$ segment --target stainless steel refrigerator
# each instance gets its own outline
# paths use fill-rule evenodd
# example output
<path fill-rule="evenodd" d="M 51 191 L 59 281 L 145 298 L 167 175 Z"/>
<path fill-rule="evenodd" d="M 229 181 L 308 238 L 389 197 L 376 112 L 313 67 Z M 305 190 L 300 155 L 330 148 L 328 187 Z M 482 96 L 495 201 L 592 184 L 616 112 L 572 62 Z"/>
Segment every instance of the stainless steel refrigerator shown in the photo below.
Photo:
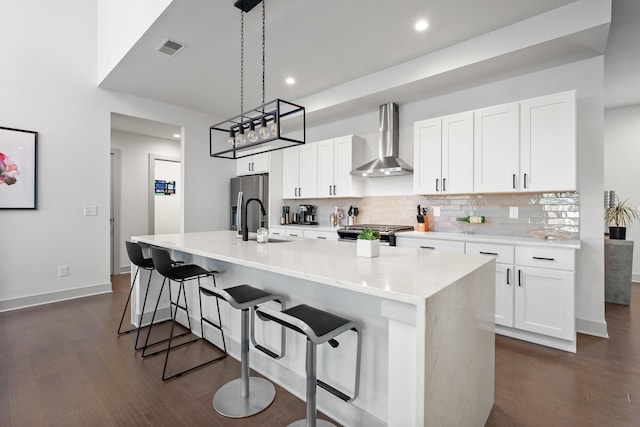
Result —
<path fill-rule="evenodd" d="M 247 221 L 249 232 L 255 232 L 260 226 L 262 220 L 268 228 L 268 219 L 269 207 L 268 203 L 269 187 L 269 178 L 268 174 L 259 174 L 232 178 L 230 182 L 230 229 L 240 231 L 238 226 L 241 221 L 242 210 L 247 201 L 251 198 L 258 198 L 263 203 L 267 216 L 263 217 L 258 203 L 252 201 L 249 206 L 247 214 Z M 242 202 L 239 201 L 241 196 Z"/>

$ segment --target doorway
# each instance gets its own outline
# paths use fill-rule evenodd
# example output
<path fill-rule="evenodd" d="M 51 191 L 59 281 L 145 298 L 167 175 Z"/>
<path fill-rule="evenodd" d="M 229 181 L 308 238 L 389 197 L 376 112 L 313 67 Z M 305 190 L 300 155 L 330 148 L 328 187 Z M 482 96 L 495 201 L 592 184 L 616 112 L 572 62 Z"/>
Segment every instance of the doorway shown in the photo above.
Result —
<path fill-rule="evenodd" d="M 156 169 L 155 161 L 151 167 L 149 160 L 152 156 L 162 161 L 171 161 L 172 166 L 178 165 L 177 169 L 181 172 L 181 142 L 182 128 L 179 126 L 115 113 L 111 113 L 111 177 L 110 226 L 111 230 L 110 249 L 110 271 L 115 275 L 129 272 L 130 264 L 124 243 L 133 236 L 151 234 L 155 233 L 155 217 L 152 223 L 149 218 L 158 211 L 163 213 L 164 209 L 151 208 L 148 202 L 150 193 L 153 201 L 154 186 L 150 181 L 150 171 Z M 177 205 L 179 233 L 182 225 L 182 191 L 180 187 L 174 192 L 175 196 L 163 196 L 165 202 L 170 200 Z M 176 185 L 182 185 L 179 171 L 177 177 L 172 176 L 164 181 L 176 181 Z"/>

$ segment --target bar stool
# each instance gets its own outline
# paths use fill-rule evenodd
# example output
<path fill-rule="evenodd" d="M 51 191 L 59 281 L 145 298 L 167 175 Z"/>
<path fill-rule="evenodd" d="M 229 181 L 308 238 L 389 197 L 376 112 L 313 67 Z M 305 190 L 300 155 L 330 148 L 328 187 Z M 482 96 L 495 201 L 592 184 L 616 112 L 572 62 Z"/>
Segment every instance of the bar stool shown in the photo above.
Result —
<path fill-rule="evenodd" d="M 252 342 L 256 348 L 274 359 L 279 359 L 284 356 L 285 348 L 285 330 L 283 325 L 281 332 L 281 346 L 280 355 L 256 343 L 254 327 L 254 306 L 271 301 L 278 302 L 283 310 L 285 306 L 282 297 L 245 284 L 224 289 L 200 287 L 200 292 L 227 301 L 232 307 L 241 311 L 241 377 L 227 383 L 216 392 L 212 400 L 212 405 L 217 412 L 224 416 L 232 418 L 241 418 L 257 414 L 268 407 L 273 401 L 275 397 L 275 388 L 272 383 L 263 378 L 249 376 L 250 365 L 249 360 L 249 333 Z M 249 325 L 249 309 L 252 309 L 251 325 Z"/>
<path fill-rule="evenodd" d="M 326 420 L 317 420 L 316 411 L 316 384 L 345 402 L 351 402 L 358 396 L 359 390 L 361 347 L 361 325 L 357 322 L 302 304 L 281 311 L 277 311 L 260 305 L 256 310 L 258 317 L 272 320 L 297 332 L 307 336 L 306 353 L 306 418 L 292 423 L 288 427 L 316 427 L 335 426 Z M 334 338 L 339 335 L 352 329 L 357 335 L 356 367 L 354 392 L 352 397 L 330 385 L 317 379 L 317 368 L 316 363 L 317 345 L 327 342 L 335 349 L 339 344 Z"/>
<path fill-rule="evenodd" d="M 118 330 L 118 335 L 123 335 L 131 332 L 136 331 L 136 339 L 134 349 L 139 350 L 143 348 L 138 346 L 139 344 L 140 330 L 147 326 L 142 326 L 143 319 L 150 287 L 152 274 L 155 269 L 152 258 L 145 258 L 142 251 L 142 245 L 136 242 L 125 241 L 128 256 L 132 264 L 136 265 L 136 270 L 129 293 L 127 301 L 124 307 Z M 126 331 L 121 331 L 126 311 L 130 301 L 134 284 L 140 269 L 149 270 L 149 277 L 142 307 L 142 312 L 138 320 L 138 327 L 132 328 Z M 169 339 L 165 339 L 147 345 L 152 346 L 166 341 Z M 172 261 L 173 265 L 183 263 L 180 261 Z M 191 332 L 186 332 L 176 336 L 183 336 Z M 155 310 L 153 315 L 152 320 L 155 316 Z"/>
<path fill-rule="evenodd" d="M 176 377 L 222 359 L 227 356 L 226 346 L 224 342 L 224 333 L 221 326 L 221 320 L 219 306 L 216 301 L 218 316 L 218 324 L 203 318 L 202 311 L 200 313 L 200 320 L 202 336 L 190 341 L 179 344 L 172 347 L 173 333 L 175 326 L 175 322 L 178 308 L 184 310 L 187 316 L 188 328 L 192 330 L 187 301 L 185 287 L 185 281 L 198 280 L 198 288 L 200 288 L 200 279 L 206 277 L 213 277 L 215 287 L 215 278 L 214 273 L 219 273 L 216 271 L 209 271 L 195 264 L 188 264 L 176 265 L 172 262 L 168 251 L 155 247 L 151 248 L 152 259 L 156 269 L 164 278 L 158 302 L 167 279 L 169 280 L 169 288 L 171 288 L 171 280 L 179 283 L 179 288 L 176 302 L 170 301 L 171 318 L 172 324 L 167 348 L 152 354 L 156 354 L 166 351 L 162 377 L 163 381 Z M 223 354 L 193 367 L 183 370 L 170 376 L 166 376 L 167 365 L 170 353 L 173 348 L 179 347 L 204 339 L 204 321 L 218 329 L 222 335 L 223 349 L 211 342 L 215 347 L 222 351 Z M 184 306 L 180 306 L 180 294 L 182 294 L 184 299 Z M 201 293 L 197 292 L 201 308 Z M 147 342 L 149 337 L 151 330 L 147 336 Z M 145 341 L 145 350 L 148 345 Z M 171 309 L 175 305 L 175 310 Z M 143 358 L 145 353 L 143 349 Z"/>

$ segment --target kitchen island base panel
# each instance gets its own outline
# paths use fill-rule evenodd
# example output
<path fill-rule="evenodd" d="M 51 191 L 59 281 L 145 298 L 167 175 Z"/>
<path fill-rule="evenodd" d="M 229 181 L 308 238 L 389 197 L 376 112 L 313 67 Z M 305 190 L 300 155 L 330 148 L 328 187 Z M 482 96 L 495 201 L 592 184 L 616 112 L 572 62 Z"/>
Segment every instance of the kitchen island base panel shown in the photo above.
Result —
<path fill-rule="evenodd" d="M 572 341 L 565 340 L 518 329 L 508 327 L 496 324 L 496 333 L 502 335 L 513 338 L 561 350 L 573 353 L 576 353 L 577 349 L 577 338 L 575 335 Z"/>

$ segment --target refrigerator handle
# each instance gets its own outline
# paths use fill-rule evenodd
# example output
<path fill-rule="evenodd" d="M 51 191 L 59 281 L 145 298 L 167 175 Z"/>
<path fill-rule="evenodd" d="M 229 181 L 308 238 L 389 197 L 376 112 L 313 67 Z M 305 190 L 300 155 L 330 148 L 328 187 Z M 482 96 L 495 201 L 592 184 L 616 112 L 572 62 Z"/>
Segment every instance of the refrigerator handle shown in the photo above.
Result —
<path fill-rule="evenodd" d="M 239 190 L 237 200 L 237 211 L 236 209 L 237 214 L 236 221 L 238 234 L 242 234 L 242 226 L 243 228 L 242 219 L 242 212 L 244 208 L 243 205 L 243 192 Z"/>

